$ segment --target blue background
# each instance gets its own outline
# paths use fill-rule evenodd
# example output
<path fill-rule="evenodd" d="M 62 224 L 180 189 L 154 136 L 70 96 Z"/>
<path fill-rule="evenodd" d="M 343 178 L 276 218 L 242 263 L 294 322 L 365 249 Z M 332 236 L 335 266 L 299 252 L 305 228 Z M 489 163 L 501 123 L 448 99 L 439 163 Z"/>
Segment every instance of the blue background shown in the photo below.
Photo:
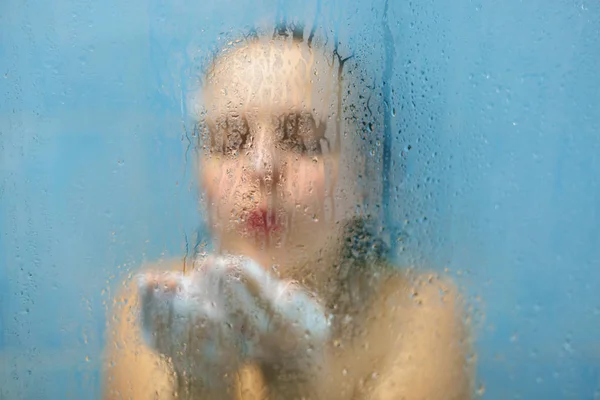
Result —
<path fill-rule="evenodd" d="M 116 285 L 143 261 L 186 253 L 200 221 L 187 98 L 201 64 L 215 47 L 256 23 L 273 23 L 278 15 L 292 16 L 330 28 L 363 52 L 374 77 L 392 89 L 387 92 L 396 111 L 387 127 L 391 131 L 390 214 L 405 233 L 397 258 L 423 268 L 446 269 L 464 289 L 473 310 L 477 349 L 479 393 L 490 399 L 600 399 L 600 76 L 600 3 L 596 1 L 529 0 L 479 1 L 333 1 L 315 2 L 249 1 L 191 2 L 57 0 L 53 2 L 2 0 L 0 12 L 0 399 L 96 399 L 100 392 L 99 368 L 106 312 Z"/>

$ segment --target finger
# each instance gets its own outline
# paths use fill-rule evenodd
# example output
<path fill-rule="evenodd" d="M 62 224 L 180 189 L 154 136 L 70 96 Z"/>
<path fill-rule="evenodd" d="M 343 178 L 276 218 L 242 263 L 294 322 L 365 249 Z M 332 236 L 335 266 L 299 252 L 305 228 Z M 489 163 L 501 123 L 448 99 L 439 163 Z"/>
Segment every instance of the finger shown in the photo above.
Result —
<path fill-rule="evenodd" d="M 161 274 L 153 273 L 144 273 L 136 276 L 136 282 L 139 291 L 144 294 L 149 294 L 154 292 L 169 293 L 174 293 L 180 285 L 180 278 L 172 273 L 165 273 Z"/>
<path fill-rule="evenodd" d="M 261 298 L 264 296 L 264 292 L 268 292 L 270 288 L 276 279 L 271 278 L 264 268 L 251 259 L 247 258 L 238 262 L 238 267 L 237 269 L 245 281 L 247 288 L 252 295 Z"/>
<path fill-rule="evenodd" d="M 162 283 L 161 281 L 163 288 L 167 290 L 165 291 L 173 292 L 179 285 L 179 277 L 175 276 L 171 273 L 169 273 L 162 278 Z"/>

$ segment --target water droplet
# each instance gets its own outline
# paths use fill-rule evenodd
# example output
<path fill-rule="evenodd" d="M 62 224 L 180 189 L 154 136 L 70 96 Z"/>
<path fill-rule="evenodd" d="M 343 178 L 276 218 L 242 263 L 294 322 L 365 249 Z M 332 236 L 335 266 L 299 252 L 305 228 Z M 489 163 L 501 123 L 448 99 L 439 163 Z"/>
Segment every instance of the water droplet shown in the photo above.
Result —
<path fill-rule="evenodd" d="M 483 396 L 485 392 L 485 386 L 482 384 L 480 384 L 477 389 L 476 394 L 479 396 Z"/>

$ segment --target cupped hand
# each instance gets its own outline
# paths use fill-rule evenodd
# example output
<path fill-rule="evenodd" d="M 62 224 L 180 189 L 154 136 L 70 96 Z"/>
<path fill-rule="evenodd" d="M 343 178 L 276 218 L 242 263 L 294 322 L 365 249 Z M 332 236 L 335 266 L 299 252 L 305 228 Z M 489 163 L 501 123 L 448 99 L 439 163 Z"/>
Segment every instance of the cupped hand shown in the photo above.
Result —
<path fill-rule="evenodd" d="M 206 374 L 212 370 L 220 374 L 234 369 L 247 360 L 267 361 L 278 359 L 312 359 L 320 355 L 329 335 L 329 319 L 318 301 L 294 283 L 278 279 L 248 257 L 226 255 L 207 257 L 197 268 L 187 275 L 179 272 L 146 273 L 137 277 L 141 300 L 141 326 L 144 338 L 149 346 L 170 358 L 177 369 L 191 370 L 193 374 Z"/>

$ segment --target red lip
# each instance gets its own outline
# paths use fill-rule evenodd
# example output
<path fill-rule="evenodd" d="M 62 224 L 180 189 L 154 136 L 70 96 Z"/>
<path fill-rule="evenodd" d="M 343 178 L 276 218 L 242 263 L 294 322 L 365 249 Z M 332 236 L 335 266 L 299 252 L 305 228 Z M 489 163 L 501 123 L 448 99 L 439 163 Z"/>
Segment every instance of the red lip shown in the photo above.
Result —
<path fill-rule="evenodd" d="M 273 231 L 278 231 L 281 229 L 281 225 L 278 223 L 276 214 L 274 211 L 270 211 L 264 208 L 257 208 L 249 213 L 247 220 L 247 225 L 250 230 L 255 231 L 269 233 Z"/>

